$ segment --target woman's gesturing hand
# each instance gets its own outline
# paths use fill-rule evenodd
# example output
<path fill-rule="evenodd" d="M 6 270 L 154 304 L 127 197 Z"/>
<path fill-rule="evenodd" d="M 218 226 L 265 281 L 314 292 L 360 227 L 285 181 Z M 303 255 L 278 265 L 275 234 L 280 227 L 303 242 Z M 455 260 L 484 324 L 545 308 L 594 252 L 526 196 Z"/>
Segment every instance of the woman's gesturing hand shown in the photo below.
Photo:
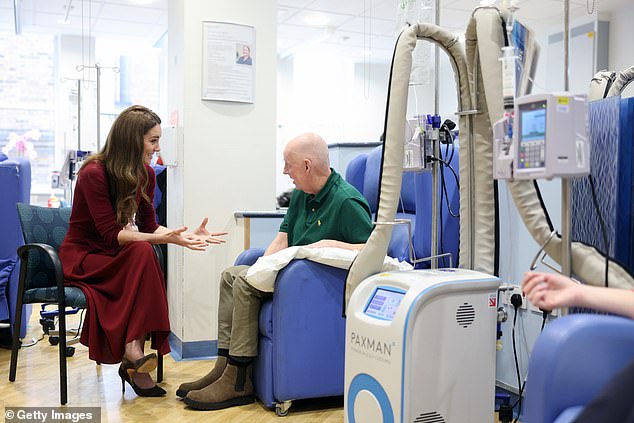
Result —
<path fill-rule="evenodd" d="M 190 236 L 203 241 L 209 244 L 221 244 L 227 242 L 223 239 L 217 237 L 222 236 L 229 234 L 226 232 L 216 232 L 210 233 L 206 228 L 209 218 L 205 217 L 202 222 L 200 226 L 194 231 L 191 234 L 187 234 Z"/>
<path fill-rule="evenodd" d="M 170 243 L 178 245 L 194 250 L 200 251 L 204 251 L 208 244 L 204 240 L 197 236 L 190 236 L 190 234 L 186 234 L 187 227 L 183 227 L 176 229 L 172 229 L 164 233 L 165 243 Z"/>

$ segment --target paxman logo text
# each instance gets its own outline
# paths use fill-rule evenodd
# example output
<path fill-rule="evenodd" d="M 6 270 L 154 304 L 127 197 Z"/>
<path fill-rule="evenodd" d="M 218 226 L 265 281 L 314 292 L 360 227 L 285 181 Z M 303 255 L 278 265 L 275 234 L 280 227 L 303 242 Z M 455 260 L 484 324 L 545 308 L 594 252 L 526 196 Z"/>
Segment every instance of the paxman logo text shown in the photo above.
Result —
<path fill-rule="evenodd" d="M 350 342 L 352 346 L 359 348 L 368 352 L 379 354 L 384 356 L 391 357 L 392 349 L 392 345 L 390 344 L 376 339 L 361 335 L 353 331 L 352 330 Z"/>

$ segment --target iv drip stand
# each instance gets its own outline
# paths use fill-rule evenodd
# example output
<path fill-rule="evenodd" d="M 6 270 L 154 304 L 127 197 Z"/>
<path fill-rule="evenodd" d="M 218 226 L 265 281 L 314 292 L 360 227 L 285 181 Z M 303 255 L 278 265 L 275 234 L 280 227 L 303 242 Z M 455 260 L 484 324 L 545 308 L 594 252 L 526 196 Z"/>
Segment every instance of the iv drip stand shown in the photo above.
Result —
<path fill-rule="evenodd" d="M 561 187 L 562 205 L 562 261 L 561 266 L 562 274 L 569 277 L 572 275 L 571 238 L 571 217 L 570 178 L 562 178 Z M 569 91 L 569 42 L 570 30 L 569 26 L 570 12 L 569 6 L 570 0 L 564 0 L 564 33 L 563 37 L 564 45 L 564 90 Z M 567 314 L 567 308 L 561 309 L 561 315 Z"/>
<path fill-rule="evenodd" d="M 97 121 L 96 119 L 97 145 L 97 151 L 101 151 L 100 130 L 100 87 L 101 69 L 110 69 L 114 71 L 112 72 L 119 73 L 119 67 L 105 67 L 101 66 L 97 63 L 95 63 L 94 66 L 83 65 L 79 65 L 75 68 L 79 73 L 86 69 L 96 69 L 96 113 Z"/>
<path fill-rule="evenodd" d="M 440 164 L 436 161 L 432 161 L 431 165 L 432 181 L 432 213 L 431 236 L 431 268 L 434 269 L 438 268 L 438 225 L 441 224 L 438 217 L 439 213 L 438 197 L 439 191 L 438 187 L 439 183 L 439 178 Z M 434 80 L 434 114 L 439 116 L 439 46 L 435 43 L 434 48 L 435 59 L 434 57 L 434 71 L 435 75 Z M 435 25 L 440 25 L 440 0 L 435 0 Z M 440 157 L 440 141 L 438 137 L 433 144 L 433 150 L 434 157 Z"/>

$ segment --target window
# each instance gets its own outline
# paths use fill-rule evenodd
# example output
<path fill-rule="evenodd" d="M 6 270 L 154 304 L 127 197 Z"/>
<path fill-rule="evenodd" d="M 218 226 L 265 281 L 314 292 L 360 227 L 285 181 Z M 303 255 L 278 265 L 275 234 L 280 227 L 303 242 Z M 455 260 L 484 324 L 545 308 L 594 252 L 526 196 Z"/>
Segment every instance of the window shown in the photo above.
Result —
<path fill-rule="evenodd" d="M 32 180 L 32 203 L 45 205 L 51 191 L 51 175 L 53 171 L 59 171 L 69 149 L 78 149 L 78 137 L 81 138 L 81 149 L 95 151 L 97 143 L 96 71 L 74 72 L 73 60 L 82 59 L 81 51 L 73 51 L 73 45 L 78 47 L 80 43 L 62 42 L 55 35 L 0 33 L 0 148 L 7 146 L 11 134 L 22 136 L 36 129 L 40 136 L 30 140 L 37 156 L 31 158 Z M 142 104 L 154 110 L 161 116 L 161 88 L 165 86 L 165 42 L 156 43 L 160 48 L 136 45 L 129 40 L 119 41 L 97 38 L 95 42 L 95 62 L 102 66 L 100 74 L 100 139 L 102 148 L 112 123 L 123 109 L 134 104 Z M 21 154 L 13 148 L 8 155 L 14 157 Z M 66 193 L 56 190 L 57 197 L 64 197 Z M 65 69 L 61 71 L 59 63 L 64 63 Z"/>
<path fill-rule="evenodd" d="M 12 133 L 22 136 L 33 130 L 39 131 L 40 135 L 38 139 L 31 139 L 37 156 L 31 161 L 32 173 L 32 186 L 34 191 L 50 186 L 50 167 L 55 158 L 55 130 L 56 122 L 55 111 L 56 107 L 55 84 L 55 41 L 52 35 L 26 34 L 17 36 L 9 33 L 0 33 L 0 147 L 6 146 Z M 8 155 L 14 157 L 20 154 L 13 148 Z"/>

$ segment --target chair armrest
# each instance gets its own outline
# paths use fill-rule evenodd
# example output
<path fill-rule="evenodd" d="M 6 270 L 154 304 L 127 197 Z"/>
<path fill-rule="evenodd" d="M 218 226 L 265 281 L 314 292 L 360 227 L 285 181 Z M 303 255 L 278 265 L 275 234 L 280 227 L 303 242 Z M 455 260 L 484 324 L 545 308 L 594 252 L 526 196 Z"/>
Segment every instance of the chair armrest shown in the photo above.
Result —
<path fill-rule="evenodd" d="M 335 268 L 307 260 L 294 260 L 280 272 L 276 280 L 272 315 L 274 356 L 273 361 L 274 386 L 275 396 L 278 400 L 295 399 L 324 396 L 342 395 L 344 382 L 345 320 L 342 316 L 343 291 L 347 270 Z"/>
<path fill-rule="evenodd" d="M 254 264 L 257 260 L 257 259 L 263 255 L 265 250 L 261 248 L 251 248 L 242 252 L 235 260 L 234 265 L 246 265 L 250 266 Z"/>
<path fill-rule="evenodd" d="M 388 248 L 387 255 L 402 261 L 411 262 L 409 255 L 410 247 L 410 234 L 408 224 L 402 223 L 404 224 L 398 224 L 393 226 L 392 232 Z M 410 225 L 413 228 L 415 216 L 411 214 L 397 213 L 396 218 L 399 219 L 407 219 L 411 221 Z"/>
<path fill-rule="evenodd" d="M 586 404 L 599 393 L 612 377 L 628 364 L 634 357 L 634 321 L 623 317 L 585 314 L 565 316 L 549 324 L 536 342 L 530 358 L 526 388 L 525 408 L 523 421 L 550 423 L 568 408 Z"/>
<path fill-rule="evenodd" d="M 159 263 L 160 268 L 163 274 L 164 272 L 165 274 L 164 263 L 164 256 L 160 245 L 156 244 L 151 244 L 152 247 L 154 251 L 156 257 Z"/>
<path fill-rule="evenodd" d="M 20 276 L 18 292 L 23 294 L 26 288 L 26 276 L 28 265 L 28 258 L 30 250 L 40 250 L 45 256 L 49 258 L 53 267 L 56 285 L 58 289 L 59 300 L 59 307 L 61 308 L 65 307 L 65 299 L 63 294 L 64 290 L 64 280 L 62 264 L 57 252 L 53 247 L 47 244 L 39 243 L 30 243 L 19 247 L 17 252 L 21 262 L 20 269 Z"/>
<path fill-rule="evenodd" d="M 13 325 L 16 315 L 17 303 L 18 289 L 19 285 L 21 264 L 19 259 L 12 271 L 9 282 L 7 296 L 9 300 L 9 306 L 11 329 L 13 332 Z M 31 305 L 24 305 L 19 337 L 23 339 L 26 335 L 28 323 L 31 313 Z"/>

